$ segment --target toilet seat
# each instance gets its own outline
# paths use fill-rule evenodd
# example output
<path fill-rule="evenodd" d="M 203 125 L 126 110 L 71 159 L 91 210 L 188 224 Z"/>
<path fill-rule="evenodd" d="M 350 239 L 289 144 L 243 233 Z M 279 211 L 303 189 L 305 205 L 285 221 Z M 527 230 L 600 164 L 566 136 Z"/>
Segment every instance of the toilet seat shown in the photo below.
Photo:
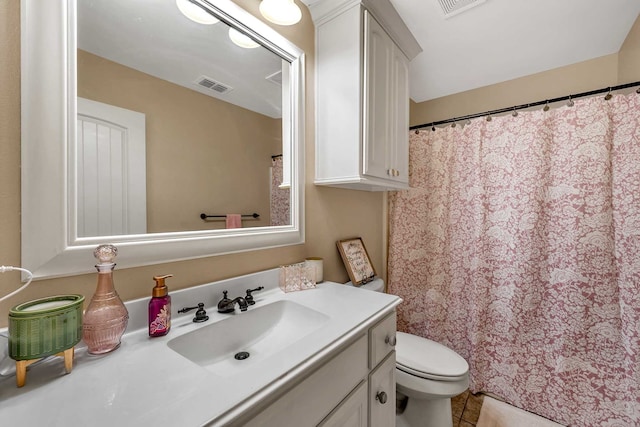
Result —
<path fill-rule="evenodd" d="M 463 380 L 468 374 L 469 366 L 465 359 L 452 350 L 445 346 L 434 341 L 417 336 L 401 332 L 397 332 L 396 353 L 396 366 L 399 370 L 421 378 L 438 381 L 449 381 L 451 382 Z"/>

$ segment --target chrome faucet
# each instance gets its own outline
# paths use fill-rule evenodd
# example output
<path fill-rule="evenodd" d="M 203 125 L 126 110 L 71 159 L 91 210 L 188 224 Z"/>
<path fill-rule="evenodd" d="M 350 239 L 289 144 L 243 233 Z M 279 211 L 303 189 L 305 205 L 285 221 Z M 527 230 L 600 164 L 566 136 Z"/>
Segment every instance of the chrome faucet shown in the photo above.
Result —
<path fill-rule="evenodd" d="M 237 303 L 241 311 L 246 311 L 248 307 L 247 301 L 242 297 L 238 297 L 232 300 L 227 297 L 228 290 L 223 291 L 223 299 L 219 301 L 217 309 L 219 313 L 231 313 L 235 311 L 235 304 Z"/>

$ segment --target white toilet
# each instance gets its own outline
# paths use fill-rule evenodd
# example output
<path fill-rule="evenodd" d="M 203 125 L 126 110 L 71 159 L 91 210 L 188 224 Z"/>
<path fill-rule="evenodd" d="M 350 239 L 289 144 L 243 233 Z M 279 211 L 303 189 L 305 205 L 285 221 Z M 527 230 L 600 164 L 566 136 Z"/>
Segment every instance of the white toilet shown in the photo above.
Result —
<path fill-rule="evenodd" d="M 396 374 L 397 400 L 402 402 L 402 407 L 406 403 L 403 411 L 396 414 L 396 427 L 452 427 L 451 398 L 465 391 L 469 385 L 468 371 L 469 367 L 467 362 L 454 351 L 439 343 L 417 336 L 397 331 L 396 352 Z M 384 281 L 376 279 L 370 283 L 360 286 L 360 288 L 379 292 L 384 292 Z"/>

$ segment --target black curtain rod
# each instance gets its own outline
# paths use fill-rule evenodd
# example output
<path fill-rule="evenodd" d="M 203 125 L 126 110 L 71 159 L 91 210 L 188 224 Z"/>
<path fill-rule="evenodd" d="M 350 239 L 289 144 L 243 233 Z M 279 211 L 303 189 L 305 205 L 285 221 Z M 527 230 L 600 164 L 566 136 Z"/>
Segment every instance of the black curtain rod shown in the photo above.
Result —
<path fill-rule="evenodd" d="M 525 104 L 513 106 L 514 107 L 505 108 L 467 115 L 459 117 L 427 123 L 410 127 L 410 130 L 417 130 L 427 127 L 431 127 L 486 116 L 490 116 L 519 110 L 553 103 L 568 100 L 591 96 L 607 92 L 620 90 L 637 86 L 640 86 L 640 81 L 637 82 L 629 83 L 576 94 Z"/>
<path fill-rule="evenodd" d="M 278 157 L 282 157 L 284 155 L 280 154 L 276 154 L 278 155 L 273 155 L 271 156 L 272 160 L 278 158 Z"/>

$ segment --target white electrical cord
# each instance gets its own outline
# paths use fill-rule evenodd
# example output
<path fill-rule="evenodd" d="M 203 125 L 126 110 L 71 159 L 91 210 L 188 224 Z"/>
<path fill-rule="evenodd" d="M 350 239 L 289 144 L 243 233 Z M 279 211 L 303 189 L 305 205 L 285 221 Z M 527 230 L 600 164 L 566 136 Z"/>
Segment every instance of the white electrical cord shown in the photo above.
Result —
<path fill-rule="evenodd" d="M 24 289 L 30 284 L 33 278 L 33 274 L 29 270 L 17 267 L 9 266 L 0 266 L 0 273 L 4 273 L 10 271 L 20 271 L 27 274 L 28 278 L 25 284 L 16 290 L 0 298 L 0 302 L 11 297 Z"/>

